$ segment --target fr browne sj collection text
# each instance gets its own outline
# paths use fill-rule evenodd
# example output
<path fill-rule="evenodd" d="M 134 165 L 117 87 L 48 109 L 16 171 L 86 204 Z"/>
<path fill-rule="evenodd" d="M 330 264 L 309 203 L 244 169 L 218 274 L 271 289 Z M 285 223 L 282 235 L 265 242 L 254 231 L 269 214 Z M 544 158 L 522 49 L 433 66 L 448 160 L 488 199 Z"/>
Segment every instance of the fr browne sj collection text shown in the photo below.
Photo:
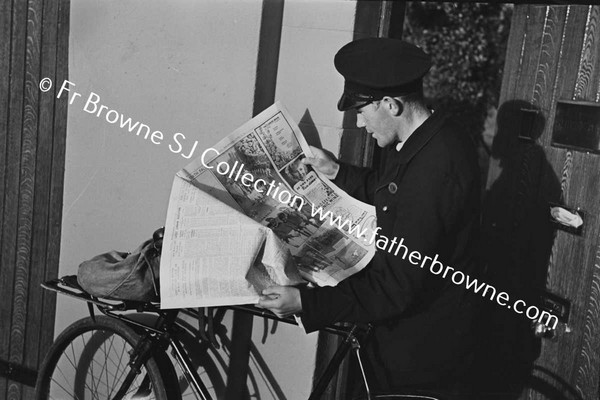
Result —
<path fill-rule="evenodd" d="M 137 121 L 133 121 L 131 117 L 127 117 L 121 113 L 101 103 L 101 98 L 96 92 L 90 92 L 87 96 L 84 104 L 82 94 L 74 90 L 76 84 L 68 80 L 64 80 L 55 98 L 60 98 L 64 95 L 68 95 L 68 104 L 83 103 L 83 111 L 105 120 L 111 124 L 117 125 L 131 133 L 135 132 L 136 136 L 142 137 L 156 145 L 159 145 L 166 142 L 170 151 L 175 154 L 180 154 L 184 159 L 189 159 L 193 156 L 199 141 L 195 141 L 191 145 L 183 133 L 177 132 L 171 135 L 170 138 L 165 138 L 165 134 L 159 130 L 153 130 L 146 124 Z M 49 78 L 43 78 L 40 82 L 39 87 L 42 92 L 48 92 L 52 86 L 52 80 Z"/>

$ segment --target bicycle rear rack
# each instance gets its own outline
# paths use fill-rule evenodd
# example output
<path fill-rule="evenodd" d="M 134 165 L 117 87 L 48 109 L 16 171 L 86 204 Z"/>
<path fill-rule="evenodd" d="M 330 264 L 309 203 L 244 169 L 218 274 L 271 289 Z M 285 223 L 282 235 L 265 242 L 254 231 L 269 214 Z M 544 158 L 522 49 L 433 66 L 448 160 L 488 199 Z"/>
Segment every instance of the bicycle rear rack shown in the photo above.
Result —
<path fill-rule="evenodd" d="M 42 288 L 49 290 L 65 295 L 76 298 L 103 308 L 109 311 L 122 311 L 135 310 L 141 312 L 149 311 L 152 312 L 160 311 L 159 303 L 130 301 L 124 300 L 117 300 L 101 299 L 91 295 L 83 290 L 76 281 L 76 276 L 70 275 L 48 281 L 41 284 Z"/>
<path fill-rule="evenodd" d="M 42 283 L 42 288 L 84 301 L 88 304 L 90 315 L 94 319 L 93 304 L 104 314 L 158 335 L 168 335 L 168 330 L 173 324 L 178 313 L 182 312 L 191 316 L 201 317 L 197 310 L 188 309 L 160 310 L 160 303 L 102 299 L 90 295 L 77 284 L 76 276 L 66 276 Z M 351 325 L 336 325 L 324 327 L 322 331 L 340 336 L 344 338 L 322 375 L 315 385 L 309 400 L 318 399 L 324 392 L 346 354 L 352 347 L 357 358 L 367 394 L 367 399 L 372 399 L 360 354 L 359 336 L 363 339 L 369 335 L 372 328 L 371 324 L 363 325 L 353 324 Z M 235 305 L 229 306 L 216 307 L 246 312 L 258 317 L 289 324 L 298 325 L 295 319 L 291 317 L 282 318 L 277 316 L 269 311 L 250 305 Z M 162 322 L 154 327 L 127 317 L 127 314 L 120 314 L 126 311 L 149 312 L 158 314 Z M 189 372 L 195 380 L 199 380 L 194 371 Z M 195 383 L 203 387 L 202 381 Z M 175 347 L 176 351 L 182 352 L 182 350 Z"/>

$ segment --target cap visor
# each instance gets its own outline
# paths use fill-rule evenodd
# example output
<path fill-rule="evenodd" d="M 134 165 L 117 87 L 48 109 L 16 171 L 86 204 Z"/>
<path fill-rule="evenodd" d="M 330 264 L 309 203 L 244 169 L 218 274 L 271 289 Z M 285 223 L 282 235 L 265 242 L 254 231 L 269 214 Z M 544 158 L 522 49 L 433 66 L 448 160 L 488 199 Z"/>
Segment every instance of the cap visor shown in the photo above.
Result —
<path fill-rule="evenodd" d="M 347 94 L 348 93 L 344 92 L 339 100 L 337 104 L 337 107 L 339 111 L 345 111 L 359 107 L 362 105 L 368 103 L 364 101 L 357 101 L 355 97 Z"/>

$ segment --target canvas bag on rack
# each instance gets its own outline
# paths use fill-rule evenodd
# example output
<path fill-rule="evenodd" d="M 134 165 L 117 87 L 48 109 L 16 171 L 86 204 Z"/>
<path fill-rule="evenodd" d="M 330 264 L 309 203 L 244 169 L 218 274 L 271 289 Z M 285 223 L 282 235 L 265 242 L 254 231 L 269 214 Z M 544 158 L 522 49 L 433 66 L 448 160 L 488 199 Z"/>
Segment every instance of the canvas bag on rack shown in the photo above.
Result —
<path fill-rule="evenodd" d="M 96 256 L 80 264 L 78 269 L 77 278 L 78 283 L 85 291 L 94 296 L 108 299 L 142 301 L 159 301 L 159 280 L 160 251 L 162 244 L 162 237 L 163 229 L 161 228 L 154 233 L 153 238 L 144 242 L 131 253 L 121 252 L 113 250 Z"/>

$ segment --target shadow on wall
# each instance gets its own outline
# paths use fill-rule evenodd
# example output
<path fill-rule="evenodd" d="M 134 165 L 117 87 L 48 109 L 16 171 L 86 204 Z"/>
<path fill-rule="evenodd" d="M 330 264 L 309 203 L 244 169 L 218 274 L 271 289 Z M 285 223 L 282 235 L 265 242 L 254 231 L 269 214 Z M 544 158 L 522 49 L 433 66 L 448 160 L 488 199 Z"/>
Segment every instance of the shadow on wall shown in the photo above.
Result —
<path fill-rule="evenodd" d="M 497 131 L 492 148 L 491 172 L 484 198 L 482 218 L 482 231 L 484 236 L 483 255 L 486 265 L 486 281 L 500 292 L 507 292 L 511 299 L 509 305 L 521 298 L 529 305 L 540 306 L 539 295 L 545 289 L 549 258 L 554 237 L 554 231 L 549 218 L 549 202 L 559 203 L 561 195 L 559 180 L 546 159 L 544 151 L 537 141 L 544 129 L 545 119 L 541 111 L 526 101 L 512 100 L 502 104 L 498 111 L 496 123 Z M 533 335 L 532 321 L 508 308 L 503 308 L 494 301 L 485 301 L 480 324 L 482 343 L 481 359 L 478 371 L 482 392 L 495 395 L 481 397 L 498 399 L 517 399 L 524 389 L 531 388 L 552 398 L 557 398 L 554 394 L 555 388 L 540 386 L 532 376 L 535 359 L 540 355 L 541 341 Z"/>
<path fill-rule="evenodd" d="M 307 108 L 303 115 L 298 124 L 308 144 L 317 148 L 321 149 L 333 159 L 336 160 L 338 159 L 338 155 L 333 154 L 330 150 L 324 149 L 321 141 L 317 127 L 313 120 L 309 110 Z"/>
<path fill-rule="evenodd" d="M 308 144 L 319 148 L 323 148 L 321 142 L 317 128 L 308 109 L 306 109 L 298 124 Z"/>
<path fill-rule="evenodd" d="M 227 373 L 229 367 L 232 344 L 231 335 L 223 321 L 226 316 L 226 308 L 201 308 L 197 310 L 187 309 L 179 313 L 177 322 L 179 326 L 177 336 L 190 360 L 193 368 L 195 368 L 213 399 L 225 399 L 228 380 Z M 287 399 L 281 387 L 255 344 L 250 341 L 250 361 L 247 380 L 240 400 L 257 400 L 264 399 L 283 400 Z M 179 368 L 176 367 L 182 398 L 196 398 L 193 390 Z M 147 324 L 153 323 L 156 317 L 148 314 L 131 314 L 132 318 Z M 263 344 L 269 334 L 275 333 L 277 321 L 270 331 L 265 318 Z M 172 359 L 173 364 L 177 365 L 176 361 Z"/>

